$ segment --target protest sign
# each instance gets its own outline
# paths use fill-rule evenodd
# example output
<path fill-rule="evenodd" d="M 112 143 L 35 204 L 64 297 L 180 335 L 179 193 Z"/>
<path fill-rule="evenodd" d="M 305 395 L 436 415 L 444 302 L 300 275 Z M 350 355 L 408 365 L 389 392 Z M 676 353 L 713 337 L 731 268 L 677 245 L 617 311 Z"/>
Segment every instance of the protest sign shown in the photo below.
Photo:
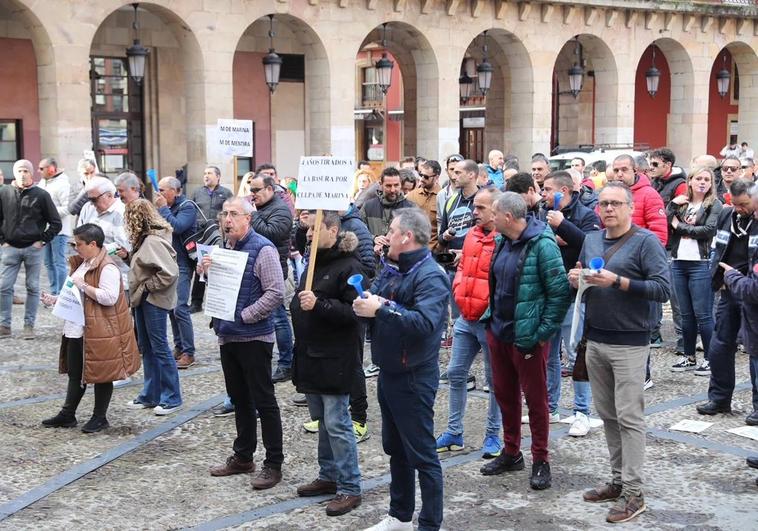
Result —
<path fill-rule="evenodd" d="M 234 322 L 236 305 L 242 278 L 247 263 L 248 253 L 219 248 L 215 248 L 212 253 L 212 261 L 208 274 L 205 305 L 205 315 L 211 317 Z"/>
<path fill-rule="evenodd" d="M 298 176 L 298 187 L 296 201 L 296 208 L 315 211 L 319 209 L 340 211 L 349 209 L 353 185 L 353 177 L 355 170 L 353 159 L 333 157 L 301 157 Z"/>
<path fill-rule="evenodd" d="M 231 157 L 253 157 L 253 122 L 249 120 L 219 119 L 217 121 L 217 136 L 216 134 L 217 145 L 223 155 Z"/>
<path fill-rule="evenodd" d="M 78 289 L 74 284 L 70 277 L 67 277 L 59 294 L 55 305 L 52 311 L 53 315 L 76 324 L 80 326 L 84 326 L 84 311 L 80 293 Z"/>

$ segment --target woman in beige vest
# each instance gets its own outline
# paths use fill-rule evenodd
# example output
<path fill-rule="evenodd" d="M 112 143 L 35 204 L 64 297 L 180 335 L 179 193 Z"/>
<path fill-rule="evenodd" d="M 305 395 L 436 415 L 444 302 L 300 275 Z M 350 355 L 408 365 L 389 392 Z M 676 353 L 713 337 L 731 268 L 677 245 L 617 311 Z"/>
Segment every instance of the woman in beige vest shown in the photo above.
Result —
<path fill-rule="evenodd" d="M 125 296 L 120 273 L 103 246 L 104 234 L 101 228 L 94 224 L 85 224 L 73 230 L 74 244 L 77 254 L 69 259 L 71 283 L 79 290 L 84 312 L 84 326 L 64 319 L 59 366 L 60 373 L 68 374 L 69 379 L 67 392 L 63 407 L 57 415 L 41 422 L 45 427 L 76 427 L 75 412 L 85 392 L 87 382 L 95 385 L 95 403 L 92 418 L 81 428 L 84 433 L 92 433 L 100 431 L 109 426 L 106 414 L 113 390 L 113 381 L 125 379 L 140 368 L 140 357 L 133 331 L 133 322 Z M 54 305 L 58 297 L 44 293 L 42 299 L 44 303 Z"/>

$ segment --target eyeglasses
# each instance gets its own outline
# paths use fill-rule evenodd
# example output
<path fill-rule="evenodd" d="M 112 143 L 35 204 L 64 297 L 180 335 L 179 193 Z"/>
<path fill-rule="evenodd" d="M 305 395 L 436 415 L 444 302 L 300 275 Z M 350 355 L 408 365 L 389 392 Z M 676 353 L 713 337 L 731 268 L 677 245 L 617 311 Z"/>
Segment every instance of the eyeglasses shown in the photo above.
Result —
<path fill-rule="evenodd" d="M 451 155 L 447 160 L 447 164 L 449 164 L 451 162 L 461 162 L 463 159 L 464 158 L 460 155 Z"/>
<path fill-rule="evenodd" d="M 420 177 L 423 179 L 431 179 L 435 177 L 437 175 L 433 174 L 429 175 L 421 173 L 419 173 Z"/>
<path fill-rule="evenodd" d="M 626 205 L 630 203 L 623 201 L 612 200 L 610 201 L 600 201 L 599 200 L 598 205 L 601 209 L 605 209 L 609 207 L 610 206 L 614 210 L 619 208 L 623 205 Z"/>
<path fill-rule="evenodd" d="M 741 168 L 738 166 L 722 166 L 722 171 L 725 172 L 735 172 L 739 170 Z"/>
<path fill-rule="evenodd" d="M 95 197 L 88 197 L 88 200 L 93 203 L 96 203 L 99 199 L 101 197 L 107 193 L 109 192 L 104 192 Z"/>
<path fill-rule="evenodd" d="M 248 215 L 242 212 L 230 211 L 223 211 L 219 213 L 219 217 L 222 218 L 230 217 L 233 219 L 235 219 L 241 216 L 243 216 Z"/>

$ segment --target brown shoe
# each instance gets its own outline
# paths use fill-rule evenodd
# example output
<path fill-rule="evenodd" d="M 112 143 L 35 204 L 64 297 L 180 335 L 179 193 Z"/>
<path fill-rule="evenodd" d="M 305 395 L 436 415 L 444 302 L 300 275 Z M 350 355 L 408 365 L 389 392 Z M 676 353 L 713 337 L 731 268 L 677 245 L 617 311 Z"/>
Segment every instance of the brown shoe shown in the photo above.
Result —
<path fill-rule="evenodd" d="M 14 295 L 13 296 L 13 304 L 16 305 L 22 305 L 25 303 L 25 299 L 21 298 L 20 296 Z"/>
<path fill-rule="evenodd" d="M 336 494 L 337 490 L 336 482 L 317 479 L 309 483 L 301 486 L 297 488 L 297 492 L 298 496 L 305 497 L 318 496 L 328 494 Z"/>
<path fill-rule="evenodd" d="M 257 477 L 252 482 L 252 487 L 257 490 L 263 490 L 272 488 L 280 482 L 282 478 L 282 474 L 280 470 L 277 470 L 264 465 Z"/>
<path fill-rule="evenodd" d="M 33 326 L 25 325 L 23 329 L 23 331 L 21 337 L 24 340 L 33 340 L 36 338 Z"/>
<path fill-rule="evenodd" d="M 360 495 L 355 496 L 351 495 L 339 494 L 328 503 L 326 507 L 326 514 L 329 516 L 339 516 L 347 513 L 356 508 L 360 505 L 362 500 Z"/>
<path fill-rule="evenodd" d="M 254 473 L 256 467 L 254 461 L 245 462 L 239 459 L 236 454 L 228 457 L 224 465 L 214 466 L 209 469 L 211 476 L 220 477 L 238 474 Z"/>
<path fill-rule="evenodd" d="M 174 347 L 173 351 L 173 355 L 175 360 L 179 360 L 182 356 L 183 355 L 182 351 L 178 347 Z"/>
<path fill-rule="evenodd" d="M 607 514 L 606 521 L 612 523 L 621 523 L 626 522 L 634 518 L 646 510 L 645 500 L 643 496 L 633 496 L 621 495 L 617 501 Z"/>
<path fill-rule="evenodd" d="M 594 488 L 584 492 L 583 497 L 584 501 L 594 503 L 617 500 L 621 496 L 622 488 L 623 486 L 609 483 L 601 487 Z"/>
<path fill-rule="evenodd" d="M 195 365 L 196 364 L 194 356 L 191 356 L 185 353 L 184 352 L 177 361 L 177 369 L 186 369 Z"/>
<path fill-rule="evenodd" d="M 11 328 L 9 327 L 4 326 L 0 326 L 0 338 L 10 338 L 12 334 L 11 333 Z"/>

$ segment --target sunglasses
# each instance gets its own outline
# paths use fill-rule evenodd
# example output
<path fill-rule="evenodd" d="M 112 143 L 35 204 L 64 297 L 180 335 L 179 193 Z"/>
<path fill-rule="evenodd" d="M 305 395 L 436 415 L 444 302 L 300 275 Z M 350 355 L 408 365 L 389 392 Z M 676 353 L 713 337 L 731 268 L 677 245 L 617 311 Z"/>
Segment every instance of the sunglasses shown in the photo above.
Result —
<path fill-rule="evenodd" d="M 738 167 L 740 166 L 722 166 L 722 171 L 729 172 L 735 172 L 742 168 Z"/>
<path fill-rule="evenodd" d="M 255 188 L 251 187 L 250 189 L 250 193 L 252 194 L 256 194 L 263 190 L 266 187 L 259 187 Z"/>
<path fill-rule="evenodd" d="M 461 162 L 463 159 L 464 158 L 460 155 L 451 155 L 447 160 L 448 165 L 451 162 Z"/>

